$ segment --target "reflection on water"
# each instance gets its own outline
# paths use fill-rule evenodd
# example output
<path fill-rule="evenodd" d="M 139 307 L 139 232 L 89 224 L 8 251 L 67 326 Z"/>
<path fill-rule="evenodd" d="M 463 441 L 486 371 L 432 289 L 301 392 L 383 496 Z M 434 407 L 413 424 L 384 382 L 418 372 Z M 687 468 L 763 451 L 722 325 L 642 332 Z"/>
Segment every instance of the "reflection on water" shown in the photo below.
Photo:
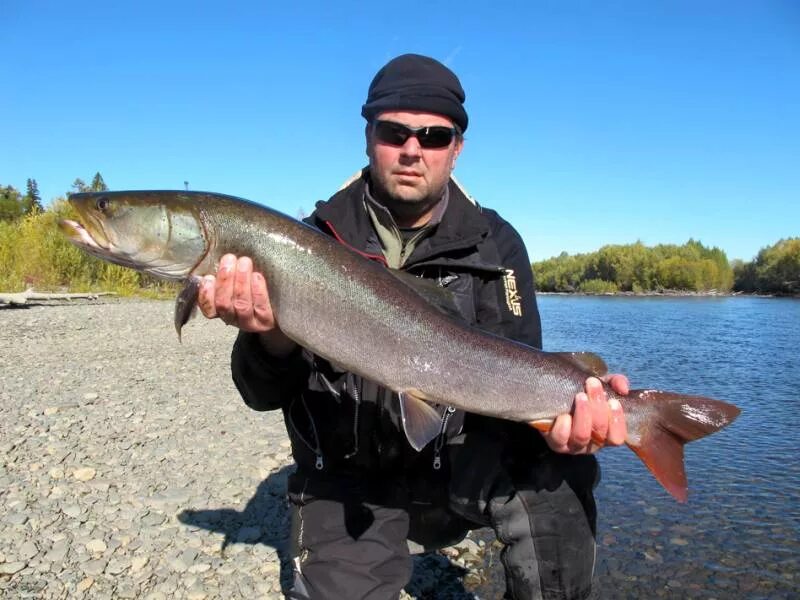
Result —
<path fill-rule="evenodd" d="M 710 396 L 734 403 L 744 411 L 737 421 L 725 430 L 686 446 L 686 461 L 690 492 L 688 504 L 678 504 L 664 491 L 634 455 L 625 448 L 600 452 L 604 478 L 597 491 L 600 514 L 598 533 L 597 598 L 693 597 L 702 598 L 796 598 L 800 582 L 800 434 L 797 427 L 800 399 L 795 379 L 800 372 L 800 300 L 755 298 L 641 298 L 541 296 L 540 301 L 546 350 L 592 350 L 605 358 L 612 371 L 627 373 L 633 387 L 650 387 Z"/>

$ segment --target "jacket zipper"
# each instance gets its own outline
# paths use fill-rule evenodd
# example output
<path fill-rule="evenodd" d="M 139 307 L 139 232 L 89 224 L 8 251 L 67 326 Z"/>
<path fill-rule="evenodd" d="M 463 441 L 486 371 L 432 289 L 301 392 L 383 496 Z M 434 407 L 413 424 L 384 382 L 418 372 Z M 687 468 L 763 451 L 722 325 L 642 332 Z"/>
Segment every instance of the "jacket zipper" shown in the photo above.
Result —
<path fill-rule="evenodd" d="M 441 469 L 441 450 L 444 444 L 446 437 L 446 429 L 449 419 L 456 410 L 453 406 L 448 406 L 442 417 L 442 421 L 440 433 L 436 441 L 434 452 L 433 469 L 437 471 Z"/>
<path fill-rule="evenodd" d="M 289 412 L 289 420 L 298 437 L 316 456 L 315 468 L 318 470 L 323 470 L 324 466 L 324 460 L 317 430 L 313 417 L 306 404 L 305 397 L 301 394 L 300 399 L 308 417 L 314 437 L 315 444 L 313 445 L 305 438 L 294 422 L 291 409 Z"/>
<path fill-rule="evenodd" d="M 344 455 L 344 459 L 349 459 L 355 456 L 359 450 L 359 437 L 358 433 L 360 401 L 360 395 L 357 384 L 355 386 L 354 378 L 352 373 L 348 373 L 345 382 L 343 391 L 346 393 L 348 388 L 348 384 L 353 380 L 350 391 L 355 403 L 353 430 L 353 448 L 351 452 Z"/>

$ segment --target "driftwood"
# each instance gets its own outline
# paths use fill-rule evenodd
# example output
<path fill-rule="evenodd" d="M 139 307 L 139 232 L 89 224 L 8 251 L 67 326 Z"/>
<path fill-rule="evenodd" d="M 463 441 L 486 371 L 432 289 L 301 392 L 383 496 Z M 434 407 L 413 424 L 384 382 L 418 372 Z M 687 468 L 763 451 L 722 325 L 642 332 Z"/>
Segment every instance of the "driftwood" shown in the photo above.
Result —
<path fill-rule="evenodd" d="M 11 293 L 0 293 L 0 304 L 20 305 L 24 305 L 31 301 L 60 300 L 85 299 L 95 299 L 100 296 L 116 295 L 114 292 L 67 293 L 44 293 L 36 292 L 30 288 L 23 292 Z"/>

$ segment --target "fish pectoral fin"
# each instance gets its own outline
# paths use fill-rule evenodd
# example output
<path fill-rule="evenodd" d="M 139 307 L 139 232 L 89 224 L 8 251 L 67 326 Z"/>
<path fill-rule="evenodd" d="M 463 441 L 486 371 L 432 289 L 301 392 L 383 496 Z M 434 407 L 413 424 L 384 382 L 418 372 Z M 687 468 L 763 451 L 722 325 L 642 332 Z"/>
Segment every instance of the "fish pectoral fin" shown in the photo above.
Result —
<path fill-rule="evenodd" d="M 589 352 L 558 352 L 554 354 L 568 361 L 585 373 L 599 378 L 605 376 L 608 372 L 608 367 L 604 360 L 599 355 Z"/>
<path fill-rule="evenodd" d="M 424 399 L 423 395 L 418 390 L 407 390 L 399 393 L 402 424 L 407 438 L 410 444 L 415 450 L 420 451 L 441 432 L 442 419 L 439 413 L 429 404 Z"/>
<path fill-rule="evenodd" d="M 180 342 L 182 327 L 197 313 L 197 302 L 199 295 L 201 280 L 198 276 L 192 276 L 185 280 L 184 286 L 177 296 L 174 311 L 174 323 Z"/>

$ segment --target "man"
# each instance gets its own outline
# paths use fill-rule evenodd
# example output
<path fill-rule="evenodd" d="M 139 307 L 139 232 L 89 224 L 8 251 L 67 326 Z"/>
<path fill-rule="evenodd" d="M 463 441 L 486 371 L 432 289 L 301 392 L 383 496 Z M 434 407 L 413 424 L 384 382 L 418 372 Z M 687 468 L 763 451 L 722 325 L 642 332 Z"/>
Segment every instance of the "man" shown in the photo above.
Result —
<path fill-rule="evenodd" d="M 404 438 L 396 395 L 300 348 L 282 333 L 271 312 L 267 283 L 248 258 L 228 256 L 222 258 L 217 277 L 204 282 L 200 302 L 203 313 L 241 329 L 232 354 L 233 378 L 246 403 L 257 411 L 282 408 L 297 467 L 288 484 L 293 517 L 292 540 L 296 572 L 291 598 L 383 600 L 396 597 L 412 575 L 407 539 L 429 549 L 457 542 L 468 529 L 491 525 L 504 546 L 503 557 L 509 598 L 583 598 L 589 594 L 594 563 L 595 508 L 592 491 L 600 475 L 592 452 L 602 444 L 619 445 L 627 433 L 619 402 L 608 402 L 598 379 L 588 378 L 585 393 L 577 394 L 572 412 L 560 416 L 544 435 L 525 424 L 498 420 L 440 407 L 442 434 L 419 453 Z M 493 211 L 475 205 L 451 177 L 468 123 L 461 83 L 449 69 L 431 58 L 408 54 L 390 61 L 373 79 L 361 114 L 366 118 L 366 144 L 369 166 L 326 202 L 321 202 L 307 221 L 363 255 L 442 286 L 451 293 L 440 307 L 474 326 L 540 348 L 540 324 L 528 254 L 518 233 Z M 616 375 L 609 380 L 618 393 L 627 393 L 627 379 Z"/>

